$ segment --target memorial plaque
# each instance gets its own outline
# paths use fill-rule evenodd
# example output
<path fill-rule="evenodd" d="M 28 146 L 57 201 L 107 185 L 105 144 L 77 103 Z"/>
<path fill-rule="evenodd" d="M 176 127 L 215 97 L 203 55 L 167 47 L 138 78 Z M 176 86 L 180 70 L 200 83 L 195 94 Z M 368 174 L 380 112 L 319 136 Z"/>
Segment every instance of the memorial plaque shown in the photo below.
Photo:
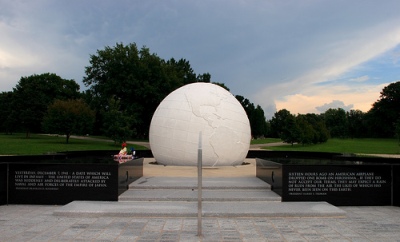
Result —
<path fill-rule="evenodd" d="M 369 158 L 358 158 L 357 160 L 351 161 L 344 159 L 321 159 L 315 158 L 311 159 L 297 158 L 278 158 L 274 157 L 269 159 L 256 159 L 256 176 L 265 181 L 271 185 L 271 189 L 282 197 L 282 201 L 325 201 L 338 206 L 372 206 L 376 205 L 381 206 L 391 205 L 400 206 L 400 166 L 398 160 L 374 159 L 374 162 L 368 162 Z"/>
<path fill-rule="evenodd" d="M 14 204 L 65 204 L 75 200 L 89 200 L 114 201 L 118 201 L 118 188 L 116 185 L 118 182 L 118 165 L 104 165 L 98 164 L 94 165 L 86 164 L 20 164 L 9 164 L 9 203 Z"/>
<path fill-rule="evenodd" d="M 127 190 L 130 183 L 143 176 L 143 158 L 131 160 L 120 164 L 112 159 L 112 154 L 108 151 L 94 151 L 92 152 L 74 152 L 63 154 L 28 156 L 6 156 L 0 157 L 0 204 L 66 204 L 72 201 L 77 200 L 117 201 L 119 194 Z M 147 152 L 147 156 L 152 153 Z"/>
<path fill-rule="evenodd" d="M 325 166 L 304 166 L 290 165 L 288 166 L 283 166 L 282 197 L 282 201 L 326 201 L 332 204 L 341 206 L 352 205 L 387 205 L 391 204 L 391 166 L 367 165 L 360 166 L 358 165 L 351 165 L 343 166 L 339 165 Z"/>

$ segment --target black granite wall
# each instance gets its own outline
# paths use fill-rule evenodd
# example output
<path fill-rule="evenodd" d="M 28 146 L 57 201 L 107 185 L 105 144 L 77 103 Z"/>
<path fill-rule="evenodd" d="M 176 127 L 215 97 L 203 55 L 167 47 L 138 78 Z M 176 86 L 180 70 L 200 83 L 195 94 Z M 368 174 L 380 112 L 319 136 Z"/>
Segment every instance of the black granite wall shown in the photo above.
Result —
<path fill-rule="evenodd" d="M 372 163 L 361 161 L 364 158 L 360 158 L 356 161 L 334 160 L 320 160 L 294 159 L 289 162 L 279 163 L 268 159 L 256 159 L 256 176 L 270 184 L 273 191 L 280 195 L 283 201 L 325 201 L 338 206 L 373 206 L 377 205 L 382 206 L 389 205 L 400 206 L 400 165 L 389 162 Z M 283 161 L 288 160 L 283 157 Z"/>
<path fill-rule="evenodd" d="M 331 204 L 339 206 L 372 206 L 377 205 L 382 206 L 387 205 L 391 205 L 391 189 L 392 185 L 391 176 L 391 166 L 385 165 L 326 165 L 312 166 L 290 165 L 283 165 L 282 194 L 282 201 L 325 201 Z"/>
<path fill-rule="evenodd" d="M 65 204 L 75 200 L 117 201 L 120 194 L 128 189 L 130 183 L 143 176 L 143 158 L 133 160 L 120 164 L 114 161 L 109 150 L 105 153 L 100 155 L 98 151 L 85 157 L 82 152 L 75 152 L 71 154 L 42 155 L 38 156 L 9 156 L 9 162 L 0 163 L 0 204 Z M 2 157 L 3 161 L 8 158 Z"/>
<path fill-rule="evenodd" d="M 9 165 L 9 171 L 8 202 L 11 204 L 66 204 L 75 200 L 118 201 L 118 165 L 68 164 L 42 164 L 16 163 Z"/>
<path fill-rule="evenodd" d="M 7 164 L 5 163 L 0 163 L 0 205 L 8 203 L 7 202 Z"/>

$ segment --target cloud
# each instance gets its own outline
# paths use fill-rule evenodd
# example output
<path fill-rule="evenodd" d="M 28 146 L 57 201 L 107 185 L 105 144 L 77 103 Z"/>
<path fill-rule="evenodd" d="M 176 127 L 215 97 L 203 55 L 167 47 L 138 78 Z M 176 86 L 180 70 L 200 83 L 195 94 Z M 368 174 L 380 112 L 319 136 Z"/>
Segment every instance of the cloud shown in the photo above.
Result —
<path fill-rule="evenodd" d="M 369 80 L 370 79 L 368 75 L 365 75 L 363 76 L 349 79 L 349 81 L 358 82 L 364 82 Z"/>
<path fill-rule="evenodd" d="M 343 101 L 337 100 L 331 100 L 333 101 L 329 103 L 325 103 L 324 105 L 318 107 L 314 107 L 321 113 L 322 113 L 329 109 L 335 109 L 340 108 L 346 111 L 348 111 L 352 109 L 354 105 L 353 104 L 345 105 Z"/>
<path fill-rule="evenodd" d="M 307 56 L 307 60 L 297 66 L 304 66 L 303 70 L 298 72 L 296 76 L 289 76 L 297 73 L 289 70 L 285 78 L 280 78 L 267 84 L 253 95 L 253 99 L 258 103 L 264 107 L 270 105 L 266 100 L 274 100 L 278 110 L 285 108 L 296 113 L 301 113 L 316 112 L 315 107 L 323 103 L 328 103 L 332 100 L 342 100 L 346 103 L 353 103 L 355 108 L 366 112 L 370 109 L 371 105 L 377 98 L 382 88 L 382 84 L 389 81 L 381 77 L 381 83 L 374 85 L 359 85 L 362 81 L 366 81 L 370 79 L 368 75 L 359 75 L 359 73 L 365 73 L 362 66 L 375 58 L 379 57 L 384 54 L 389 56 L 400 42 L 400 25 L 391 24 L 382 24 L 370 27 L 365 26 L 350 34 L 353 37 L 344 42 L 343 37 L 333 38 L 330 42 L 317 45 L 317 47 L 326 47 L 323 53 L 316 51 L 309 54 L 303 54 L 302 57 Z M 358 77 L 343 79 L 343 77 L 357 69 L 360 69 L 355 73 Z M 360 89 L 366 91 L 366 93 L 360 93 Z"/>
<path fill-rule="evenodd" d="M 400 64 L 400 50 L 396 50 L 396 51 L 392 53 L 392 63 L 395 65 L 399 66 Z"/>
<path fill-rule="evenodd" d="M 330 106 L 335 109 L 339 107 L 348 110 L 349 108 L 365 112 L 369 111 L 373 103 L 379 99 L 379 94 L 383 87 L 388 85 L 388 83 L 378 85 L 362 85 L 351 87 L 344 85 L 310 86 L 304 94 L 297 93 L 299 94 L 288 95 L 276 101 L 277 110 L 285 109 L 289 110 L 292 114 L 320 113 L 324 111 L 323 108 L 328 107 L 329 104 L 341 104 L 338 106 Z M 340 100 L 339 102 L 331 101 L 333 100 Z"/>
<path fill-rule="evenodd" d="M 46 72 L 53 72 L 66 79 L 74 79 L 81 84 L 85 66 L 89 65 L 89 56 L 105 46 L 114 46 L 118 41 L 126 44 L 136 42 L 139 48 L 144 45 L 164 59 L 175 58 L 186 58 L 198 75 L 209 71 L 213 81 L 225 83 L 235 95 L 241 95 L 262 106 L 267 117 L 272 116 L 275 111 L 284 108 L 294 113 L 319 112 L 314 108 L 338 99 L 346 106 L 353 104 L 355 109 L 368 111 L 371 105 L 378 97 L 383 85 L 400 79 L 398 68 L 400 48 L 400 2 L 388 0 L 381 2 L 366 0 L 361 3 L 357 1 L 248 1 L 212 0 L 196 1 L 175 0 L 155 1 L 115 1 L 89 0 L 85 1 L 69 0 L 12 1 L 0 0 L 0 34 L 0 91 L 11 90 L 21 77 Z"/>

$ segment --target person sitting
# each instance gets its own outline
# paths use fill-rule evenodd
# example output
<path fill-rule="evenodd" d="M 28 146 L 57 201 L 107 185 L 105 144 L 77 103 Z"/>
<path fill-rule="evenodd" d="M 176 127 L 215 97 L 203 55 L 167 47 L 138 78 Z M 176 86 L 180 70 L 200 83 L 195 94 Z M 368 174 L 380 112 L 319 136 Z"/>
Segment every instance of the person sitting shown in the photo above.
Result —
<path fill-rule="evenodd" d="M 119 155 L 126 155 L 127 153 L 126 143 L 124 141 L 122 144 L 122 148 L 119 153 Z"/>

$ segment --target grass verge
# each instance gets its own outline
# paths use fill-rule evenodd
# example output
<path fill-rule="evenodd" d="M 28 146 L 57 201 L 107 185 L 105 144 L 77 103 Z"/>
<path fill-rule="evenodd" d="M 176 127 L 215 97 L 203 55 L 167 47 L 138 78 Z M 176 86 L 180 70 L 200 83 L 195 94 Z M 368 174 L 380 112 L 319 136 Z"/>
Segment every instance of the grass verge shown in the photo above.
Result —
<path fill-rule="evenodd" d="M 290 145 L 277 146 L 269 147 L 263 147 L 268 150 L 285 151 L 301 151 L 324 152 L 353 153 L 356 154 L 400 154 L 400 148 L 399 143 L 397 139 L 330 139 L 325 143 L 313 145 L 304 145 L 296 144 L 292 146 Z"/>
<path fill-rule="evenodd" d="M 70 138 L 68 144 L 66 144 L 66 138 L 61 136 L 51 136 L 35 134 L 31 134 L 30 138 L 25 138 L 25 134 L 18 134 L 8 135 L 0 134 L 0 155 L 34 155 L 50 153 L 72 151 L 97 150 L 115 150 L 117 153 L 121 147 L 113 142 L 103 139 L 82 139 Z M 142 146 L 129 144 L 128 147 L 133 147 L 137 150 L 147 149 Z"/>
<path fill-rule="evenodd" d="M 264 144 L 273 143 L 282 142 L 282 140 L 278 138 L 264 138 L 262 139 L 255 139 L 251 140 L 251 144 Z"/>

